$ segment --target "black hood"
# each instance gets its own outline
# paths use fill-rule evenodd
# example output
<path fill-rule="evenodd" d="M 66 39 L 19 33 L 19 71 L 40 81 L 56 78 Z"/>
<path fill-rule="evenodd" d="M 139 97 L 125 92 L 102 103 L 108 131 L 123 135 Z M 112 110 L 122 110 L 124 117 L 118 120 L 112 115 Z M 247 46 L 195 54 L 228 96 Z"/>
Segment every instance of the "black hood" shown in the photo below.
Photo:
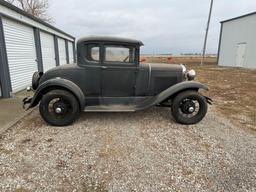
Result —
<path fill-rule="evenodd" d="M 175 64 L 159 63 L 148 63 L 151 67 L 152 71 L 170 71 L 177 72 L 181 71 L 182 73 L 182 68 L 180 64 Z"/>
<path fill-rule="evenodd" d="M 183 81 L 183 70 L 182 65 L 178 64 L 151 63 L 147 63 L 144 65 L 148 65 L 149 69 L 150 83 L 149 82 L 150 92 L 152 92 L 156 95 L 165 90 L 171 86 L 180 82 Z"/>

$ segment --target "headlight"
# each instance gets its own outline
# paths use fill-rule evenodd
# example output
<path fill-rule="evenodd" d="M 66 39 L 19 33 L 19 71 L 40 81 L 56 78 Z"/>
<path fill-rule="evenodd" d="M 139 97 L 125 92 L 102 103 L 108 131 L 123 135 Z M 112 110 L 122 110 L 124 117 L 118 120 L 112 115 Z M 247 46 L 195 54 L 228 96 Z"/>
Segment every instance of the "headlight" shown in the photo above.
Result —
<path fill-rule="evenodd" d="M 186 68 L 182 63 L 181 65 L 183 74 L 185 74 L 186 70 Z"/>
<path fill-rule="evenodd" d="M 191 69 L 193 70 L 191 70 L 187 72 L 187 76 L 188 80 L 194 80 L 196 76 L 196 74 L 195 70 Z"/>

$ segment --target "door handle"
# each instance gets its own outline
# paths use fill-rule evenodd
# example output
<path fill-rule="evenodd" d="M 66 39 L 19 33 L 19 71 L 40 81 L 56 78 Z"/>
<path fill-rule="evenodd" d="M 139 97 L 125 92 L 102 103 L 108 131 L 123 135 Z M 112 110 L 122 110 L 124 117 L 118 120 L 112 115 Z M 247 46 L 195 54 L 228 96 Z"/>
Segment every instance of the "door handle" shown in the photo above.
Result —
<path fill-rule="evenodd" d="M 105 66 L 100 67 L 103 69 L 107 69 L 107 67 Z"/>

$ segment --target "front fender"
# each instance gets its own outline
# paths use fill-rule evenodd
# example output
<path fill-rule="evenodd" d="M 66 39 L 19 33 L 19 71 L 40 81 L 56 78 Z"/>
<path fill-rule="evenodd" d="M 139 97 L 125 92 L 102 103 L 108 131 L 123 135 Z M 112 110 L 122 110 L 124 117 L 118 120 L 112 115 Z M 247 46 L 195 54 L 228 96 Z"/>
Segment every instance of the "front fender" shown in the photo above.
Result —
<path fill-rule="evenodd" d="M 165 100 L 182 91 L 184 91 L 190 89 L 201 89 L 208 90 L 208 86 L 196 81 L 186 81 L 179 83 L 172 86 L 162 92 L 158 95 L 157 94 L 156 99 L 154 103 L 154 104 L 158 104 Z"/>
<path fill-rule="evenodd" d="M 203 84 L 199 82 L 193 81 L 185 81 L 174 85 L 163 91 L 159 94 L 156 96 L 149 99 L 144 102 L 142 102 L 138 107 L 137 105 L 136 110 L 142 110 L 159 104 L 171 97 L 175 96 L 177 94 L 182 91 L 189 90 L 196 90 L 201 89 L 208 90 L 208 86 Z"/>
<path fill-rule="evenodd" d="M 31 108 L 35 107 L 40 101 L 43 95 L 50 89 L 54 89 L 63 88 L 69 91 L 75 95 L 78 100 L 80 104 L 81 109 L 82 111 L 85 105 L 85 97 L 82 91 L 76 84 L 69 80 L 61 78 L 55 78 L 46 81 L 39 85 L 39 86 L 35 92 L 35 93 L 28 108 L 28 109 Z"/>

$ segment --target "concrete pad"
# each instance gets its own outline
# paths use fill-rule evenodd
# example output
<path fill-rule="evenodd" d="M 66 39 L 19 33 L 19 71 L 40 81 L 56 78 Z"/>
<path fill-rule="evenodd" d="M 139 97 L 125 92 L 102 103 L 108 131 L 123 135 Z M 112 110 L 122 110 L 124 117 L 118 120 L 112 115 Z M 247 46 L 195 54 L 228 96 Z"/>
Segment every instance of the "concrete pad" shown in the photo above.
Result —
<path fill-rule="evenodd" d="M 16 93 L 14 97 L 12 98 L 5 99 L 1 98 L 0 101 L 0 133 L 7 128 L 20 119 L 26 114 L 28 113 L 22 107 L 22 102 L 23 98 L 28 96 L 33 95 L 33 92 L 22 91 L 17 93 Z"/>

